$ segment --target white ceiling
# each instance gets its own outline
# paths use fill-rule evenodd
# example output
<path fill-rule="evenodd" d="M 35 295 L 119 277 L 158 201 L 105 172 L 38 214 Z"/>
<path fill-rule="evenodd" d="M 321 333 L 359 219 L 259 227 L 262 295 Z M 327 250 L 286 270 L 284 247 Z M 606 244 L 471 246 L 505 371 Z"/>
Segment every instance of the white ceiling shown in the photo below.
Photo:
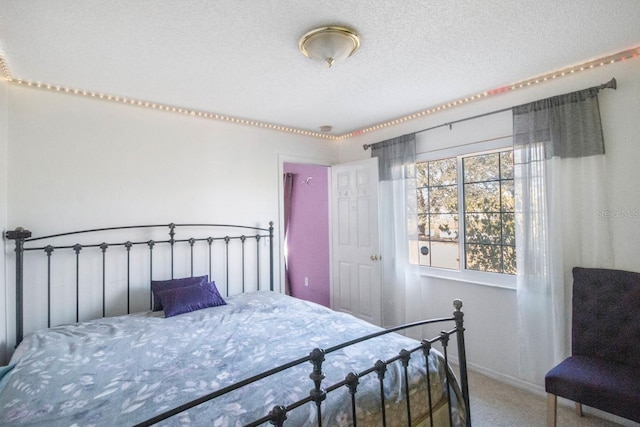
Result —
<path fill-rule="evenodd" d="M 104 93 L 314 131 L 324 124 L 334 126 L 333 134 L 340 135 L 482 91 L 502 86 L 586 61 L 640 46 L 640 0 L 353 0 L 0 0 L 0 51 L 12 77 Z M 352 57 L 330 69 L 303 56 L 298 49 L 298 39 L 312 28 L 334 24 L 353 27 L 361 36 L 361 47 Z"/>

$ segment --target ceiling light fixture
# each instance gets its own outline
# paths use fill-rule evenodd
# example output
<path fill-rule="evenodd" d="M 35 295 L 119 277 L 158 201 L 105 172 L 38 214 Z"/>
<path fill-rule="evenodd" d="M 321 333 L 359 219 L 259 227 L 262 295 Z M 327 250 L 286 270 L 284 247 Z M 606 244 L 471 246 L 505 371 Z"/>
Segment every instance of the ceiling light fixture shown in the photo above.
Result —
<path fill-rule="evenodd" d="M 360 39 L 358 34 L 349 28 L 337 26 L 325 26 L 310 31 L 303 35 L 299 42 L 299 48 L 302 53 L 309 58 L 327 63 L 328 67 L 332 67 L 334 63 L 353 55 L 360 46 Z"/>

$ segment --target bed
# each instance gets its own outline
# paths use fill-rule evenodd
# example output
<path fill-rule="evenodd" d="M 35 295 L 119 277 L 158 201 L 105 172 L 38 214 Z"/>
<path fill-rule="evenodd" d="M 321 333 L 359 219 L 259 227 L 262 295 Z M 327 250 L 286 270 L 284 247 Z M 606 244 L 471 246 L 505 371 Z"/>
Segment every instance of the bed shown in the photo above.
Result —
<path fill-rule="evenodd" d="M 335 426 L 417 426 L 470 425 L 461 302 L 454 301 L 454 315 L 386 330 L 316 304 L 283 295 L 274 289 L 273 224 L 267 228 L 205 224 L 117 227 L 59 234 L 36 239 L 22 228 L 5 233 L 7 238 L 15 241 L 16 311 L 16 349 L 10 362 L 0 373 L 0 425 L 101 426 L 124 425 L 303 426 L 310 425 Z M 197 285 L 210 290 L 209 278 L 215 278 L 214 288 L 219 298 L 203 307 L 171 302 L 177 287 L 167 292 L 152 287 L 164 278 L 172 282 L 201 275 L 208 278 Z M 449 327 L 433 338 L 416 341 L 398 333 L 405 328 L 440 322 Z M 134 239 L 72 243 L 73 239 L 107 232 L 118 237 L 133 232 Z M 76 300 L 60 314 L 55 301 L 59 286 L 66 286 L 66 300 Z M 457 343 L 457 375 L 450 366 L 448 351 L 450 337 Z M 66 250 L 72 254 L 62 261 L 72 272 L 62 274 L 52 256 Z M 27 308 L 41 313 L 40 325 L 25 325 Z M 39 309 L 31 293 L 46 289 L 46 310 Z M 151 236 L 156 230 L 169 228 L 168 240 Z M 157 299 L 167 304 L 162 310 L 153 311 Z M 110 287 L 115 283 L 121 288 L 114 298 Z M 178 239 L 178 229 L 194 234 Z M 205 255 L 195 255 L 200 244 Z M 93 248 L 97 256 L 84 255 Z M 82 308 L 87 299 L 92 310 Z"/>

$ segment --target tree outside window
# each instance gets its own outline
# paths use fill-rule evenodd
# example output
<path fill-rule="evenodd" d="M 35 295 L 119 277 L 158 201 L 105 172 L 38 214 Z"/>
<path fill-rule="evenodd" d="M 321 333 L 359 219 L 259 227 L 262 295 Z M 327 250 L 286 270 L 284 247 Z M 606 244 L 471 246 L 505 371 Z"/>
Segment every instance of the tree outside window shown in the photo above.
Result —
<path fill-rule="evenodd" d="M 426 266 L 457 270 L 461 268 L 460 259 L 462 254 L 465 269 L 510 274 L 516 274 L 515 249 L 515 231 L 513 165 L 513 150 L 504 151 L 458 157 L 454 157 L 417 163 L 418 239 L 417 252 L 413 248 L 412 261 Z M 464 245 L 460 248 L 460 232 L 462 228 Z"/>

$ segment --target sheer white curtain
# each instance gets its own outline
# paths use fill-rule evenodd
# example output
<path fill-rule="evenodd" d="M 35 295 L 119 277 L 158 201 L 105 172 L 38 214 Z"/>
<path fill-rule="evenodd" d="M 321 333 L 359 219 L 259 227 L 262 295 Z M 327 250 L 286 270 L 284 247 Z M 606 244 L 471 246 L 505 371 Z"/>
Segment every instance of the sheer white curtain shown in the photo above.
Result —
<path fill-rule="evenodd" d="M 543 384 L 545 373 L 570 353 L 570 317 L 572 286 L 571 269 L 575 266 L 592 266 L 605 267 L 611 265 L 611 245 L 608 224 L 601 213 L 605 210 L 607 197 L 604 147 L 596 87 L 582 91 L 534 102 L 514 108 L 514 139 L 516 203 L 517 291 L 520 362 L 520 373 L 522 378 L 536 384 Z"/>
<path fill-rule="evenodd" d="M 371 145 L 372 157 L 378 157 L 379 165 L 380 195 L 379 193 L 380 232 L 382 272 L 383 324 L 388 327 L 420 319 L 420 279 L 418 265 L 410 263 L 410 245 L 414 245 L 417 252 L 417 213 L 415 167 L 415 134 L 410 134 Z M 420 331 L 412 331 L 417 335 Z"/>

